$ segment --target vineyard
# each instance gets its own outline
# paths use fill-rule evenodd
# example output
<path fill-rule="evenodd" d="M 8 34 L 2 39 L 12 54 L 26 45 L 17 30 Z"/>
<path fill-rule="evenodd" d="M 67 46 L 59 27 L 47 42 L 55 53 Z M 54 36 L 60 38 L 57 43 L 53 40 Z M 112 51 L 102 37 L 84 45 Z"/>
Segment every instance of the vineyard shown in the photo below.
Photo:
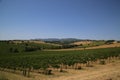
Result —
<path fill-rule="evenodd" d="M 85 65 L 89 67 L 92 67 L 92 63 L 98 62 L 98 60 L 100 64 L 105 64 L 106 62 L 105 63 L 106 59 L 108 62 L 112 59 L 119 59 L 120 57 L 120 48 L 118 47 L 119 48 L 114 48 L 96 49 L 91 50 L 71 51 L 38 51 L 28 52 L 10 53 L 0 53 L 0 70 L 2 71 L 6 71 L 14 73 L 18 73 L 28 77 L 30 76 L 30 72 L 34 72 L 47 75 L 52 74 L 54 69 L 56 69 L 60 72 L 64 72 L 64 70 L 71 69 L 73 69 L 78 70 L 82 68 L 82 65 Z"/>

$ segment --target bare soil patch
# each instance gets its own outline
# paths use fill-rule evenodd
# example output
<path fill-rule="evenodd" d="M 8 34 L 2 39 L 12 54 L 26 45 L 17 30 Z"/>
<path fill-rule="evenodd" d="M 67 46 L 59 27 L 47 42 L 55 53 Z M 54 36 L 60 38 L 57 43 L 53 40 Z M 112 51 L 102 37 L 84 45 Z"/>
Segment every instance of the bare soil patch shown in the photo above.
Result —
<path fill-rule="evenodd" d="M 63 49 L 59 49 L 49 50 L 45 50 L 48 51 L 68 51 L 79 50 L 90 49 L 94 49 L 107 48 L 120 47 L 120 43 L 116 43 L 112 44 L 106 44 L 98 46 L 91 47 L 83 48 L 75 48 Z"/>
<path fill-rule="evenodd" d="M 7 72 L 4 72 L 0 71 L 0 75 L 5 75 L 3 76 L 9 80 L 120 80 L 120 60 L 116 60 L 112 61 L 112 62 L 105 65 L 95 64 L 94 67 L 83 67 L 83 69 L 81 70 L 67 69 L 66 71 L 68 72 L 63 72 L 61 73 L 56 71 L 55 70 L 53 75 L 46 75 L 35 73 L 31 73 L 31 77 L 30 78 L 22 76 L 22 75 L 15 74 Z"/>

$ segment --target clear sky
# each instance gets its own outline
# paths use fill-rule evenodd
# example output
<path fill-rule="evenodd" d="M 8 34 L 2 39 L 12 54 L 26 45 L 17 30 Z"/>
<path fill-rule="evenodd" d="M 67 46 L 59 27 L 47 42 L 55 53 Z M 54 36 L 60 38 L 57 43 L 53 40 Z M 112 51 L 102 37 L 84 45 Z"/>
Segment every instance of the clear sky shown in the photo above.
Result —
<path fill-rule="evenodd" d="M 0 0 L 0 40 L 23 39 L 45 38 L 71 38 L 90 39 L 113 39 L 120 40 L 120 0 Z"/>

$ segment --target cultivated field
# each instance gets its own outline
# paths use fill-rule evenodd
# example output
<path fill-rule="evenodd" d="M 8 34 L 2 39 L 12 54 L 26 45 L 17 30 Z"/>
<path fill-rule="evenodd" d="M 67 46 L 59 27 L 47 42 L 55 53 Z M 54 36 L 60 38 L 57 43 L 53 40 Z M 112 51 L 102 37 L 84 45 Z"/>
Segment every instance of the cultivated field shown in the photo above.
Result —
<path fill-rule="evenodd" d="M 55 72 L 54 75 L 48 75 L 48 76 L 40 74 L 32 73 L 31 74 L 35 76 L 30 77 L 30 78 L 22 76 L 23 75 L 20 75 L 8 72 L 0 71 L 0 76 L 1 74 L 0 78 L 1 77 L 5 78 L 2 80 L 120 80 L 120 60 L 112 60 L 112 62 L 110 63 L 108 63 L 105 65 L 94 64 L 94 67 L 85 67 L 81 70 L 72 70 L 70 69 L 66 71 L 68 72 L 61 73 Z"/>
<path fill-rule="evenodd" d="M 108 44 L 106 44 L 94 47 L 80 48 L 61 49 L 57 50 L 56 48 L 54 51 L 52 48 L 57 46 L 45 45 L 41 44 L 29 43 L 22 43 L 18 44 L 4 41 L 2 42 L 0 42 L 0 80 L 119 80 L 120 78 L 120 53 L 120 43 Z M 41 50 L 40 48 L 42 47 L 46 48 L 47 49 Z M 53 50 L 46 50 L 48 49 L 47 48 L 52 49 Z"/>

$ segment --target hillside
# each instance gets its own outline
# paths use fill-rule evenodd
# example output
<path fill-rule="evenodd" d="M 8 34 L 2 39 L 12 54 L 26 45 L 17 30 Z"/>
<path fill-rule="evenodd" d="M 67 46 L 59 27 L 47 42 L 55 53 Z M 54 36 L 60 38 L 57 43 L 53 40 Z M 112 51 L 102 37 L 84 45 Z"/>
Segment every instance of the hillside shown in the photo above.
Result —
<path fill-rule="evenodd" d="M 9 80 L 119 80 L 120 78 L 120 56 L 120 49 L 118 48 L 108 48 L 104 49 L 96 49 L 92 50 L 74 51 L 45 51 L 39 52 L 41 51 L 23 54 L 0 54 L 0 79 L 3 78 Z M 29 67 L 29 66 L 33 66 L 30 73 L 30 77 L 24 76 L 22 70 L 26 69 L 27 71 Z M 41 73 L 42 70 L 49 70 L 49 69 L 52 70 L 52 74 L 49 75 Z M 61 64 L 61 60 L 63 64 L 62 67 L 63 72 L 60 72 L 62 66 L 57 64 Z M 104 60 L 105 62 L 105 64 L 101 63 L 100 62 Z M 88 61 L 89 63 L 89 65 L 93 65 L 92 66 L 88 66 Z M 78 67 L 81 66 L 81 67 L 79 70 Z M 51 65 L 52 66 L 45 66 L 47 65 Z M 67 67 L 66 69 L 66 65 L 68 65 Z M 22 66 L 26 66 L 25 68 Z M 45 69 L 42 68 L 44 67 Z M 76 64 L 77 62 L 77 66 Z M 47 67 L 47 69 L 45 68 Z M 22 67 L 24 68 L 21 68 Z"/>
<path fill-rule="evenodd" d="M 79 41 L 77 42 L 72 43 L 70 44 L 77 45 L 87 45 L 93 43 L 92 41 Z"/>
<path fill-rule="evenodd" d="M 41 50 L 54 50 L 52 51 L 56 50 L 54 51 L 58 50 L 56 51 L 63 50 L 80 50 L 89 49 L 104 48 L 115 47 L 119 47 L 120 45 L 120 43 L 116 42 L 118 41 L 110 40 L 105 41 L 103 40 L 83 40 L 71 38 L 68 38 L 64 39 L 47 39 L 46 43 L 45 41 L 39 40 L 12 40 L 4 41 L 0 41 L 0 52 L 3 53 L 9 52 L 12 53 L 25 52 L 25 51 L 27 52 Z M 47 40 L 51 40 L 52 41 L 49 41 Z"/>
<path fill-rule="evenodd" d="M 0 41 L 0 53 L 15 53 L 24 52 L 28 52 L 40 50 L 49 49 L 57 49 L 61 47 L 61 45 L 49 43 L 46 43 L 42 41 L 36 41 L 22 40 L 12 40 L 8 41 Z"/>
<path fill-rule="evenodd" d="M 97 46 L 89 46 L 85 47 L 87 46 L 83 47 L 85 46 L 80 47 L 76 47 L 64 49 L 60 49 L 48 50 L 46 51 L 67 51 L 80 50 L 84 50 L 91 49 L 95 49 L 108 48 L 120 47 L 120 43 L 115 43 L 111 44 L 104 44 Z"/>
<path fill-rule="evenodd" d="M 83 48 L 76 47 L 72 48 L 65 49 L 61 49 L 61 46 L 62 45 L 59 45 L 51 43 L 46 43 L 42 41 L 0 41 L 0 79 L 4 78 L 8 80 L 54 80 L 79 80 L 80 78 L 83 80 L 102 80 L 112 78 L 113 80 L 116 79 L 120 79 L 118 73 L 119 75 L 119 68 L 120 48 L 120 43 L 111 43 L 111 41 L 107 41 L 107 44 L 105 41 L 104 45 L 100 45 Z M 89 43 L 92 44 L 96 42 L 94 42 Z M 109 77 L 104 77 L 103 79 L 103 76 L 107 76 Z M 64 46 L 62 46 L 62 48 L 64 48 Z M 112 62 L 116 62 L 115 64 Z M 110 66 L 109 67 L 109 68 L 106 67 Z M 82 44 L 85 45 L 87 44 Z"/>

